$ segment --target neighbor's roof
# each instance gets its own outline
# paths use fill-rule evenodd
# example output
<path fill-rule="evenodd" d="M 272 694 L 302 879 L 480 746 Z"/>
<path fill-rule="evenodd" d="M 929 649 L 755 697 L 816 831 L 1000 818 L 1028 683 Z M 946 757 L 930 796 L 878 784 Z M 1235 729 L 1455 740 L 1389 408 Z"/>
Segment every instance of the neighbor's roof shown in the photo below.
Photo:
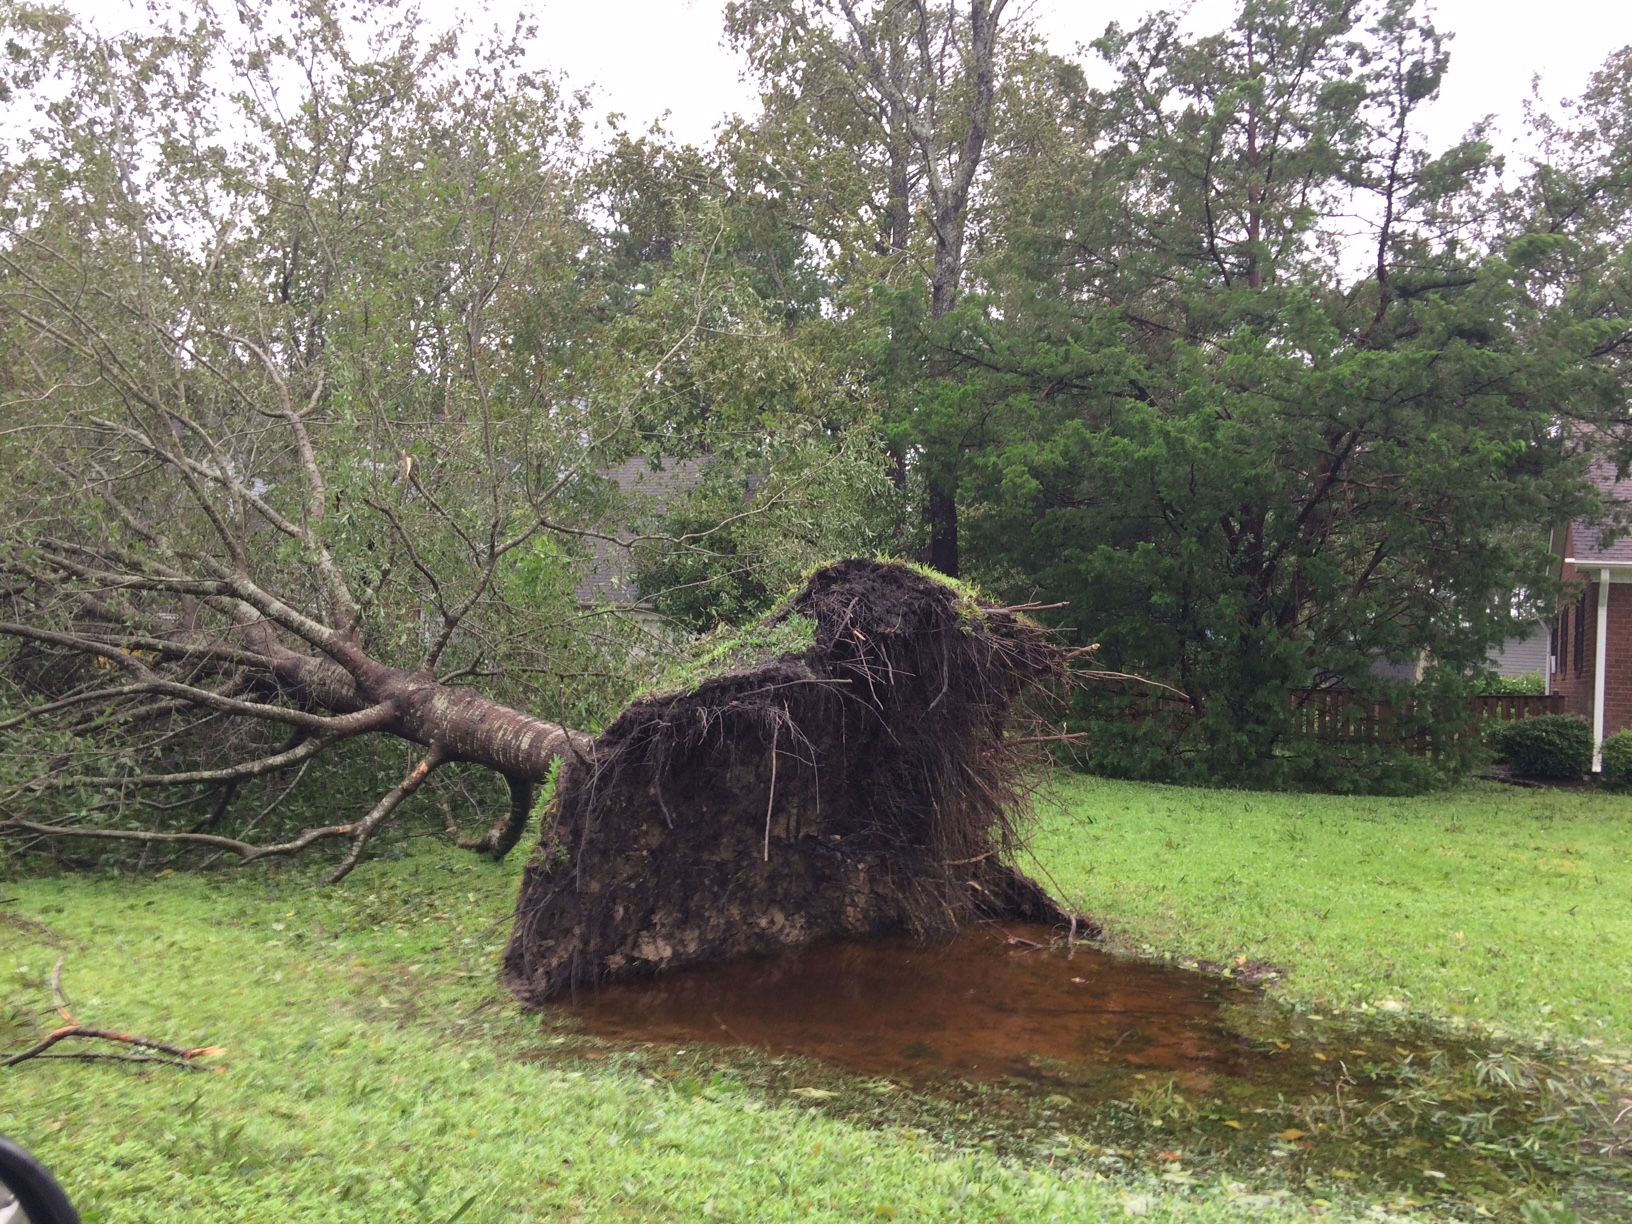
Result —
<path fill-rule="evenodd" d="M 619 493 L 625 497 L 639 495 L 650 499 L 652 509 L 661 514 L 697 486 L 701 479 L 704 464 L 700 459 L 663 457 L 654 462 L 643 456 L 637 456 L 602 474 L 617 486 Z M 596 539 L 583 577 L 576 590 L 577 600 L 584 605 L 630 605 L 637 601 L 628 551 L 606 541 Z"/>
<path fill-rule="evenodd" d="M 1600 539 L 1608 532 L 1601 523 L 1583 519 L 1572 523 L 1572 545 L 1568 559 L 1580 567 L 1599 565 L 1632 565 L 1632 533 L 1623 534 L 1605 546 Z M 1589 469 L 1588 477 L 1604 495 L 1607 512 L 1618 502 L 1623 512 L 1632 511 L 1632 474 L 1618 479 L 1616 464 L 1611 460 L 1595 459 Z"/>

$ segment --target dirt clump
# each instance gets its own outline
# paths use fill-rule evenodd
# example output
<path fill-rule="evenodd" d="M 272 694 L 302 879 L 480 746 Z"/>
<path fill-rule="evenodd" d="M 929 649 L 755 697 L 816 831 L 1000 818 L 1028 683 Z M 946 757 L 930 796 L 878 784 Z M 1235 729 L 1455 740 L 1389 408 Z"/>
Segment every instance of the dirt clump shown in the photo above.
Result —
<path fill-rule="evenodd" d="M 717 675 L 633 701 L 583 755 L 564 757 L 554 796 L 525 874 L 504 965 L 508 987 L 532 1006 L 562 992 L 693 963 L 767 952 L 825 937 L 874 937 L 906 930 L 928 940 L 949 936 L 965 923 L 994 917 L 1067 925 L 1073 917 L 1009 863 L 1027 807 L 1027 748 L 1008 733 L 1021 707 L 1064 678 L 1064 655 L 1043 629 L 1014 611 L 980 604 L 955 585 L 900 563 L 848 560 L 824 567 L 730 652 Z"/>

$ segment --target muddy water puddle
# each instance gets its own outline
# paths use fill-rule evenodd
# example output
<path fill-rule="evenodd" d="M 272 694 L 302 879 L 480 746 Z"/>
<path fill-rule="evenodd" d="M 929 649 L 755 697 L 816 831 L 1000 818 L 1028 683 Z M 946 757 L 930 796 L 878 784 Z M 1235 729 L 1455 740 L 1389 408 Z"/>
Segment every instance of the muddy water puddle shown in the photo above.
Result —
<path fill-rule="evenodd" d="M 1252 1004 L 1257 994 L 1219 979 L 1114 957 L 1080 945 L 1072 951 L 1056 952 L 1049 930 L 1014 925 L 970 932 L 948 943 L 926 946 L 906 935 L 867 943 L 825 943 L 782 956 L 683 970 L 650 982 L 610 987 L 581 997 L 572 1009 L 600 1036 L 670 1043 L 707 1041 L 821 1058 L 859 1072 L 926 1083 L 949 1075 L 970 1082 L 1035 1076 L 1039 1060 L 1082 1068 L 1172 1072 L 1199 1089 L 1219 1074 L 1249 1076 L 1256 1058 L 1252 1043 L 1220 1021 L 1223 1003 Z"/>
<path fill-rule="evenodd" d="M 1143 1169 L 1181 1184 L 1213 1176 L 1334 1198 L 1358 1195 L 1404 1207 L 1428 1205 L 1455 1214 L 1512 1216 L 1525 1202 L 1569 1198 L 1584 1210 L 1632 1211 L 1627 1179 L 1628 1127 L 1609 1122 L 1619 1104 L 1632 1105 L 1632 1068 L 1588 1056 L 1500 1051 L 1408 1026 L 1296 1013 L 1265 1000 L 1261 991 L 1221 978 L 1057 943 L 1049 930 L 1007 924 L 967 932 L 949 943 L 926 946 L 910 938 L 816 945 L 780 956 L 690 969 L 585 994 L 563 1009 L 596 1038 L 658 1052 L 736 1048 L 763 1059 L 763 1087 L 857 1117 L 882 1117 L 874 1092 L 897 1084 L 917 1089 L 918 1112 L 953 1143 L 975 1139 L 1027 1158 L 1070 1159 L 1115 1173 Z M 889 1124 L 912 1121 L 912 1105 L 896 1103 Z M 691 1073 L 672 1068 L 671 1081 L 697 1085 Z"/>

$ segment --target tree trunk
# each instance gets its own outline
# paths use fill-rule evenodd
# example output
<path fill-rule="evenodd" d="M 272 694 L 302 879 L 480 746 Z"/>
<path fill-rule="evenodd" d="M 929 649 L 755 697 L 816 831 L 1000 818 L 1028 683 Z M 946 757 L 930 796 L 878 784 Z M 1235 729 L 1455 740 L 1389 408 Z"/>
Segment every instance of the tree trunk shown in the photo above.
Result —
<path fill-rule="evenodd" d="M 176 709 L 189 705 L 223 714 L 285 722 L 293 732 L 286 746 L 271 755 L 214 768 L 157 773 L 107 770 L 108 776 L 79 776 L 59 770 L 42 773 L 22 788 L 40 793 L 78 787 L 120 791 L 225 784 L 212 816 L 187 831 L 52 825 L 12 817 L 0 826 L 36 836 L 190 845 L 238 855 L 240 863 L 299 853 L 319 841 L 345 837 L 352 848 L 328 879 L 337 882 L 358 863 L 372 838 L 438 767 L 462 761 L 495 770 L 507 780 L 512 795 L 509 809 L 483 837 L 460 844 L 501 858 L 523 837 L 537 783 L 545 781 L 558 757 L 588 759 L 593 738 L 512 708 L 471 689 L 443 684 L 427 671 L 410 671 L 377 663 L 346 636 L 329 633 L 323 655 L 302 653 L 284 646 L 264 619 L 241 616 L 233 637 L 247 638 L 254 648 L 246 651 L 225 639 L 190 633 L 141 639 L 139 650 L 109 644 L 92 635 L 37 629 L 20 623 L 0 622 L 0 634 L 81 652 L 102 660 L 116 660 L 137 683 L 104 690 L 104 699 L 128 701 L 162 697 Z M 211 832 L 242 780 L 289 770 L 343 740 L 384 733 L 425 747 L 425 758 L 360 821 L 307 829 L 291 841 L 255 845 Z M 238 672 L 228 685 L 212 690 L 168 678 L 155 668 L 174 667 L 196 681 L 197 660 L 232 656 Z M 48 713 L 63 703 L 47 701 L 34 712 Z"/>
<path fill-rule="evenodd" d="M 304 704 L 334 714 L 349 714 L 386 705 L 388 710 L 374 729 L 441 752 L 446 761 L 473 763 L 495 770 L 514 783 L 540 783 L 547 777 L 552 761 L 563 754 L 586 751 L 593 738 L 511 708 L 468 688 L 445 685 L 429 675 L 365 661 L 349 670 L 330 660 L 284 650 L 272 668 L 278 687 Z"/>
<path fill-rule="evenodd" d="M 928 493 L 927 508 L 930 530 L 928 565 L 949 577 L 959 577 L 958 513 L 955 492 L 955 474 L 942 472 L 931 478 Z"/>
<path fill-rule="evenodd" d="M 898 255 L 906 251 L 909 243 L 911 219 L 911 157 L 901 134 L 907 126 L 904 118 L 898 115 L 899 106 L 891 102 L 887 108 L 891 117 L 887 130 L 888 156 L 888 209 L 883 254 Z"/>
<path fill-rule="evenodd" d="M 959 292 L 966 226 L 967 199 L 956 199 L 938 210 L 931 284 L 931 318 L 938 320 L 951 311 L 956 304 Z"/>

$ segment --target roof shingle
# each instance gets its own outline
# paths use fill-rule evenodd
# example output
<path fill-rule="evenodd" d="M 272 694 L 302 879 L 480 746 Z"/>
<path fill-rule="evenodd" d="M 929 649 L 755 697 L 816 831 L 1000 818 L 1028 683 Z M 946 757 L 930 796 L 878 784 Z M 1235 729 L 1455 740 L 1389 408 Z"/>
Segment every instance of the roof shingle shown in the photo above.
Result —
<path fill-rule="evenodd" d="M 1632 565 L 1632 533 L 1622 534 L 1606 545 L 1603 538 L 1615 530 L 1598 521 L 1582 519 L 1571 523 L 1572 539 L 1571 558 L 1577 566 L 1584 568 L 1603 565 Z M 1623 513 L 1632 509 L 1632 476 L 1618 479 L 1616 464 L 1608 459 L 1595 459 L 1589 469 L 1588 478 L 1604 495 L 1607 511 L 1618 509 Z"/>

